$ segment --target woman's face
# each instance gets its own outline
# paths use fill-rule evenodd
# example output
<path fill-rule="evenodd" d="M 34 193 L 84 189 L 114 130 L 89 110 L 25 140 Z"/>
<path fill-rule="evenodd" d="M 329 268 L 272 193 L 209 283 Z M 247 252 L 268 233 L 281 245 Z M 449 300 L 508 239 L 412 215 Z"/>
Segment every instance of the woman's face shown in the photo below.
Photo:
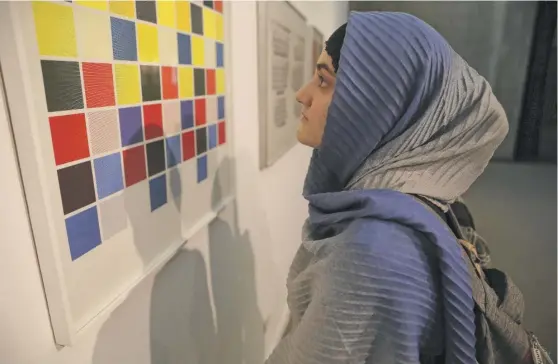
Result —
<path fill-rule="evenodd" d="M 297 101 L 302 104 L 302 113 L 297 133 L 298 142 L 313 148 L 318 148 L 321 143 L 325 127 L 328 109 L 333 95 L 336 77 L 331 57 L 323 50 L 317 62 L 315 71 L 312 79 L 297 92 L 296 97 Z"/>

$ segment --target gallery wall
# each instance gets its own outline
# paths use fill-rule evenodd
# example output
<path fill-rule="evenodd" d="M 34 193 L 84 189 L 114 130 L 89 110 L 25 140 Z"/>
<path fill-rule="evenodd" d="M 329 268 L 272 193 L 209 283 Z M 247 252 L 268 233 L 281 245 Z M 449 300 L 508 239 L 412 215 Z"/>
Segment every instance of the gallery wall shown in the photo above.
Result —
<path fill-rule="evenodd" d="M 57 347 L 54 342 L 26 208 L 10 126 L 5 108 L 5 101 L 0 94 L 0 164 L 3 168 L 0 192 L 0 237 L 0 256 L 5 257 L 0 268 L 0 312 L 0 362 L 12 364 L 142 364 L 187 362 L 192 363 L 261 363 L 280 333 L 285 315 L 285 280 L 291 258 L 300 242 L 300 231 L 306 212 L 306 204 L 299 195 L 311 151 L 297 145 L 270 168 L 259 171 L 258 97 L 256 23 L 256 4 L 252 2 L 229 3 L 231 26 L 231 64 L 229 69 L 232 85 L 232 107 L 230 119 L 235 158 L 228 161 L 236 169 L 237 202 L 229 206 L 212 224 L 190 240 L 186 246 L 164 269 L 149 276 L 140 283 L 110 315 L 100 317 L 84 332 L 80 333 L 74 347 Z M 310 22 L 326 36 L 347 19 L 347 2 L 312 2 L 294 3 Z"/>

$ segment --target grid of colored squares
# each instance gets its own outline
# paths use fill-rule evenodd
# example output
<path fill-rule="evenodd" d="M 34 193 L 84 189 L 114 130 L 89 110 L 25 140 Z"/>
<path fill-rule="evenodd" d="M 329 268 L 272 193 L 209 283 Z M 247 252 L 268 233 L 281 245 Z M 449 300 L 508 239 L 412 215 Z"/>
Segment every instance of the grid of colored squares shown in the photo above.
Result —
<path fill-rule="evenodd" d="M 51 60 L 41 60 L 41 66 L 46 94 L 47 108 L 49 112 L 56 112 L 86 108 L 94 108 L 120 105 L 131 105 L 143 102 L 189 98 L 208 95 L 225 94 L 224 69 L 211 69 L 150 65 L 97 63 L 86 62 Z"/>
<path fill-rule="evenodd" d="M 150 202 L 152 212 L 167 203 L 167 174 L 174 167 L 197 156 L 197 183 L 203 182 L 208 176 L 207 151 L 226 143 L 226 126 L 224 120 L 194 128 L 191 122 L 181 123 L 176 119 L 176 124 L 190 126 L 175 135 L 163 136 L 161 128 L 146 121 L 152 112 L 145 109 L 161 109 L 159 104 L 126 108 L 49 117 L 55 158 L 83 157 L 76 162 L 61 166 L 57 172 L 64 214 L 71 215 L 66 220 L 70 240 L 70 230 L 82 231 L 81 238 L 70 241 L 73 260 L 99 244 L 101 238 L 99 218 L 80 219 L 78 216 L 97 213 L 97 206 L 91 206 L 134 184 L 149 179 Z M 195 112 L 191 100 L 185 100 L 179 104 L 184 120 L 192 120 Z M 89 228 L 96 232 L 94 240 L 89 233 L 74 227 L 69 227 L 75 222 L 96 225 Z M 87 207 L 86 211 L 74 212 Z M 101 137 L 95 137 L 99 133 L 105 134 Z M 218 98 L 223 101 L 217 104 L 224 104 L 224 98 Z M 89 158 L 89 147 L 93 155 Z M 104 239 L 111 237 L 103 234 Z M 86 243 L 96 241 L 96 244 Z"/>
<path fill-rule="evenodd" d="M 55 157 L 77 156 L 81 152 L 81 157 L 77 162 L 58 168 L 58 176 L 64 213 L 69 214 L 146 179 L 157 175 L 197 156 L 202 156 L 208 151 L 226 142 L 225 127 L 224 121 L 182 131 L 175 135 L 162 137 L 162 129 L 142 123 L 140 107 L 119 109 L 122 142 L 128 147 L 120 150 L 118 136 L 90 142 L 88 135 L 94 135 L 90 131 L 96 128 L 104 128 L 110 133 L 109 129 L 118 129 L 116 110 L 110 110 L 92 113 L 86 118 L 84 113 L 59 116 L 53 116 L 49 118 L 53 139 Z M 89 146 L 102 150 L 99 156 L 89 158 Z M 207 178 L 207 168 L 198 172 L 198 183 Z"/>
<path fill-rule="evenodd" d="M 196 158 L 197 176 L 192 176 L 199 184 L 208 178 L 208 151 L 225 143 L 225 91 L 222 1 L 204 1 L 203 6 L 184 1 L 76 1 L 64 3 L 32 2 L 35 25 L 52 140 L 71 259 L 76 260 L 125 228 L 126 213 L 117 202 L 123 196 L 117 192 L 147 179 L 151 212 L 167 204 L 167 190 L 170 186 L 170 175 L 178 164 Z"/>
<path fill-rule="evenodd" d="M 34 1 L 33 7 L 38 48 L 40 56 L 50 56 L 91 59 L 101 61 L 119 60 L 124 61 L 136 61 L 169 65 L 184 64 L 191 64 L 199 66 L 223 67 L 223 52 L 224 30 L 222 10 L 222 2 L 204 2 L 204 6 L 184 1 L 95 1 L 73 1 L 80 6 L 69 3 L 58 3 L 46 1 Z"/>
<path fill-rule="evenodd" d="M 223 69 L 208 69 L 185 67 L 176 67 L 152 65 L 117 64 L 51 60 L 41 60 L 41 66 L 46 97 L 47 111 L 52 112 L 79 110 L 85 107 L 89 109 L 104 107 L 134 105 L 144 102 L 155 102 L 165 100 L 185 99 L 216 95 L 221 95 L 225 93 Z"/>

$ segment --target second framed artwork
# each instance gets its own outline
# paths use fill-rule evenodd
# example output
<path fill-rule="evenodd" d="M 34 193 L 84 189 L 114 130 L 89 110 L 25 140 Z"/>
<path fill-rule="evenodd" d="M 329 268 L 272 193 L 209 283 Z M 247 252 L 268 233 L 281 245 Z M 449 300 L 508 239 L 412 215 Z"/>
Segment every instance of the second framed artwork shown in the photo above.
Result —
<path fill-rule="evenodd" d="M 272 165 L 296 144 L 296 133 L 302 107 L 296 102 L 296 93 L 309 76 L 308 71 L 309 58 L 308 45 L 308 27 L 304 16 L 288 2 L 284 1 L 277 2 L 258 2 L 258 61 L 259 95 L 260 141 L 260 168 L 266 168 Z"/>
<path fill-rule="evenodd" d="M 310 67 L 311 74 L 312 74 L 322 51 L 324 47 L 324 37 L 322 33 L 315 27 L 310 27 L 311 50 Z"/>

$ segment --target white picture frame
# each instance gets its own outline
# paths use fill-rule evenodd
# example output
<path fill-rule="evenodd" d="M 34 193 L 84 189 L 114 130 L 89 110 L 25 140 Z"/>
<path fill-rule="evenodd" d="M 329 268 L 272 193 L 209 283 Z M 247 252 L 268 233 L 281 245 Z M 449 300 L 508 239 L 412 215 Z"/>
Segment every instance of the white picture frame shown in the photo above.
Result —
<path fill-rule="evenodd" d="M 308 29 L 305 17 L 291 4 L 287 1 L 277 1 L 271 2 L 263 1 L 257 3 L 258 37 L 258 69 L 259 91 L 260 143 L 260 168 L 264 169 L 272 165 L 297 143 L 296 134 L 300 116 L 300 106 L 296 101 L 296 91 L 306 82 L 307 70 L 307 39 Z"/>
<path fill-rule="evenodd" d="M 230 75 L 225 72 L 225 117 L 226 143 L 186 161 L 164 171 L 167 202 L 146 215 L 145 192 L 150 193 L 145 184 L 150 182 L 149 177 L 113 195 L 124 201 L 125 226 L 93 249 L 74 260 L 69 250 L 69 239 L 65 221 L 71 214 L 65 214 L 61 198 L 55 159 L 49 128 L 49 118 L 53 114 L 48 112 L 31 2 L 2 2 L 0 6 L 0 21 L 3 30 L 0 34 L 0 48 L 11 52 L 0 52 L 0 61 L 9 112 L 33 235 L 55 340 L 60 346 L 72 346 L 86 330 L 103 317 L 107 317 L 127 296 L 130 291 L 149 274 L 165 265 L 187 240 L 211 222 L 223 208 L 234 199 L 233 171 L 226 162 L 233 157 L 233 143 L 231 130 Z M 230 69 L 230 37 L 229 4 L 223 1 L 224 41 L 224 69 Z M 194 181 L 196 173 L 196 159 L 207 156 L 207 176 L 202 182 Z M 78 4 L 58 2 L 59 5 L 76 8 Z M 179 186 L 181 193 L 175 195 L 173 188 Z M 93 204 L 98 207 L 107 199 Z M 126 149 L 121 145 L 119 153 Z"/>

